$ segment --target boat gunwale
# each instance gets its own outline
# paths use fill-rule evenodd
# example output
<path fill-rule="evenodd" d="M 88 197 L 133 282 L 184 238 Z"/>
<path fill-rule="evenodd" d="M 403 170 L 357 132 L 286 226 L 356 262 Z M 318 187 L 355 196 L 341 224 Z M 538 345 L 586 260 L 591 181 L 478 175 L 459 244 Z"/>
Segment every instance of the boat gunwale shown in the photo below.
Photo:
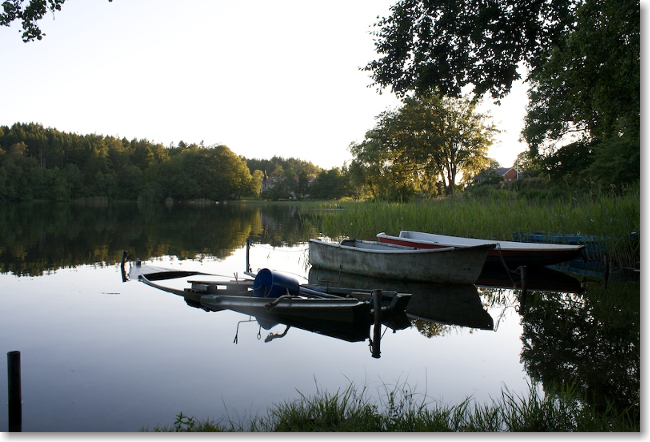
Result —
<path fill-rule="evenodd" d="M 346 250 L 358 252 L 362 252 L 372 254 L 393 254 L 397 255 L 402 254 L 417 254 L 415 255 L 428 254 L 456 251 L 460 251 L 468 249 L 480 249 L 485 248 L 494 249 L 498 243 L 479 244 L 477 245 L 458 247 L 451 246 L 447 247 L 439 247 L 430 249 L 426 249 L 415 247 L 404 246 L 395 244 L 382 243 L 378 241 L 354 240 L 356 242 L 395 246 L 394 251 L 392 248 L 380 249 L 358 247 L 347 245 L 340 243 L 332 243 L 317 239 L 310 239 L 309 242 L 311 243 L 340 248 Z M 343 240 L 347 242 L 352 240 Z"/>
<path fill-rule="evenodd" d="M 526 253 L 547 252 L 571 252 L 580 251 L 585 245 L 554 244 L 548 243 L 528 243 L 513 241 L 489 240 L 474 238 L 466 238 L 446 235 L 432 234 L 423 232 L 409 231 L 400 231 L 400 236 L 389 235 L 384 232 L 379 233 L 376 235 L 379 239 L 384 238 L 393 241 L 401 241 L 410 244 L 424 244 L 433 246 L 437 248 L 445 248 L 450 247 L 463 248 L 475 246 L 480 244 L 495 243 L 495 249 L 504 252 Z M 422 239 L 415 237 L 403 237 L 401 233 L 413 233 L 421 235 L 427 235 L 422 238 L 426 238 L 429 235 L 441 239 L 442 243 L 429 239 Z M 464 239 L 468 243 L 463 243 Z M 454 240 L 458 243 L 453 244 Z"/>

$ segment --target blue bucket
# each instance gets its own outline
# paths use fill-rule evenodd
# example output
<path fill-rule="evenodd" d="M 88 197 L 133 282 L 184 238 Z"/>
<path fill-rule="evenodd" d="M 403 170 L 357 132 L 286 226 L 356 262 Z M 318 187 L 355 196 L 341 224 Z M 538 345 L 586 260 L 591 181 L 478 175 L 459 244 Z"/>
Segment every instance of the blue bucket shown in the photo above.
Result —
<path fill-rule="evenodd" d="M 298 281 L 290 277 L 273 272 L 266 268 L 264 268 L 258 272 L 254 280 L 253 289 L 255 297 L 259 297 L 276 298 L 287 293 L 287 289 L 291 295 L 298 295 L 300 289 Z"/>

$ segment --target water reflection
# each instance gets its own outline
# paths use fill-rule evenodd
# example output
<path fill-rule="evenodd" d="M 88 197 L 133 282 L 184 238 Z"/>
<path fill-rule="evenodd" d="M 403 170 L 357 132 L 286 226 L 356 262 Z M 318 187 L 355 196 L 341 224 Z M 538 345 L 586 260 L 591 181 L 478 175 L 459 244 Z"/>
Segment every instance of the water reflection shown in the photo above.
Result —
<path fill-rule="evenodd" d="M 603 409 L 614 406 L 621 410 L 631 407 L 638 410 L 640 403 L 640 289 L 639 284 L 611 281 L 605 288 L 601 280 L 587 279 L 580 281 L 561 272 L 545 268 L 531 271 L 527 290 L 523 290 L 520 281 L 510 281 L 503 275 L 486 273 L 479 282 L 479 291 L 489 307 L 501 306 L 503 310 L 512 309 L 518 312 L 523 329 L 521 337 L 522 347 L 520 358 L 528 375 L 549 391 L 566 386 L 570 386 L 592 404 Z M 517 295 L 514 301 L 510 294 Z"/>
<path fill-rule="evenodd" d="M 257 340 L 261 339 L 262 334 L 261 329 L 271 331 L 275 326 L 280 326 L 281 333 L 273 332 L 269 332 L 264 339 L 264 343 L 269 343 L 276 339 L 283 338 L 288 334 L 291 328 L 295 328 L 312 332 L 322 335 L 349 342 L 363 342 L 367 340 L 369 349 L 373 358 L 380 358 L 381 354 L 381 347 L 382 325 L 392 328 L 397 326 L 402 328 L 393 328 L 393 331 L 406 328 L 409 324 L 404 315 L 400 315 L 404 317 L 404 321 L 392 321 L 388 324 L 382 323 L 374 324 L 370 321 L 357 321 L 353 323 L 347 322 L 337 322 L 312 320 L 310 324 L 300 321 L 292 321 L 285 318 L 281 321 L 262 316 L 251 316 L 252 319 L 245 321 L 240 321 L 237 326 L 237 331 L 235 335 L 234 343 L 238 343 L 239 329 L 239 324 L 246 322 L 254 322 L 258 325 Z"/>
<path fill-rule="evenodd" d="M 581 281 L 567 274 L 544 267 L 526 269 L 525 282 L 502 269 L 486 268 L 475 286 L 401 283 L 361 277 L 311 268 L 309 274 L 310 282 L 368 288 L 383 287 L 414 294 L 407 308 L 407 315 L 422 334 L 429 337 L 444 334 L 439 324 L 494 330 L 494 322 L 481 301 L 481 297 L 492 307 L 500 303 L 506 308 L 513 307 L 519 314 L 523 328 L 521 360 L 532 379 L 538 381 L 548 390 L 563 385 L 571 385 L 588 400 L 603 409 L 613 404 L 622 410 L 628 407 L 638 408 L 640 404 L 640 363 L 639 284 L 620 283 L 604 287 L 601 281 L 585 279 Z M 513 306 L 511 294 L 518 293 Z"/>
<path fill-rule="evenodd" d="M 621 409 L 640 406 L 640 310 L 639 287 L 635 284 L 610 282 L 610 287 L 604 288 L 599 284 L 590 284 L 582 294 L 533 291 L 528 294 L 524 306 L 520 310 L 523 327 L 521 359 L 528 373 L 545 385 L 574 385 L 578 391 L 595 402 L 597 406 L 605 408 L 612 404 Z"/>
<path fill-rule="evenodd" d="M 136 289 L 110 286 L 113 278 L 122 285 L 109 267 L 120 262 L 124 248 L 146 261 L 156 256 L 175 261 L 192 257 L 183 267 L 244 270 L 243 248 L 247 239 L 272 246 L 261 252 L 268 260 L 256 258 L 252 264 L 287 269 L 281 255 L 288 250 L 292 251 L 319 233 L 300 219 L 296 205 L 239 204 L 199 207 L 144 207 L 133 204 L 87 205 L 30 204 L 3 206 L 0 212 L 0 273 L 43 278 L 19 278 L 3 275 L 3 307 L 0 311 L 3 350 L 32 349 L 39 362 L 32 364 L 33 402 L 44 405 L 34 412 L 33 423 L 56 410 L 64 410 L 41 428 L 50 428 L 81 412 L 70 405 L 62 407 L 59 399 L 70 394 L 69 385 L 80 385 L 79 398 L 87 399 L 96 379 L 130 381 L 119 393 L 125 397 L 110 398 L 116 388 L 112 383 L 92 404 L 84 402 L 84 411 L 103 408 L 94 417 L 74 418 L 92 428 L 92 420 L 104 419 L 126 402 L 139 403 L 143 384 L 153 393 L 185 381 L 176 377 L 190 363 L 207 371 L 217 366 L 231 375 L 222 382 L 233 385 L 232 401 L 239 397 L 242 389 L 250 391 L 250 397 L 258 397 L 268 391 L 253 371 L 240 375 L 261 359 L 279 371 L 289 363 L 311 383 L 313 372 L 320 378 L 361 368 L 365 361 L 375 364 L 370 369 L 384 378 L 399 377 L 405 368 L 436 375 L 416 378 L 420 386 L 436 382 L 435 394 L 444 392 L 447 401 L 479 392 L 476 397 L 497 397 L 502 385 L 520 387 L 531 378 L 546 387 L 570 382 L 602 405 L 640 406 L 640 283 L 624 284 L 613 281 L 604 289 L 600 280 L 579 279 L 550 269 L 528 270 L 526 287 L 516 278 L 502 272 L 483 273 L 476 286 L 399 288 L 414 295 L 406 311 L 406 330 L 395 324 L 395 339 L 387 339 L 387 323 L 376 329 L 372 323 L 358 329 L 335 328 L 334 333 L 313 323 L 332 347 L 311 348 L 316 337 L 300 332 L 298 325 L 227 312 L 206 314 L 208 319 L 196 318 L 194 310 L 150 295 L 146 286 Z M 138 425 L 173 420 L 178 394 L 186 394 L 187 402 L 205 400 L 195 414 L 200 415 L 211 406 L 207 402 L 223 392 L 206 391 L 205 384 L 197 382 L 169 392 L 169 409 L 162 417 L 142 418 L 142 410 L 152 411 L 163 402 L 154 394 L 137 409 L 122 410 L 125 416 L 135 416 Z M 349 342 L 370 342 L 381 343 L 386 356 L 375 362 Z M 247 352 L 242 342 L 235 346 L 231 338 L 250 332 L 270 341 Z M 266 402 L 284 399 L 285 391 L 294 391 L 298 383 L 294 380 L 278 385 Z M 216 329 L 227 337 L 225 345 L 210 352 L 203 348 Z M 309 273 L 309 282 L 332 286 L 339 276 Z M 276 351 L 285 342 L 295 342 L 301 337 L 304 347 Z M 339 286 L 362 287 L 363 279 L 355 276 L 353 281 L 339 281 Z M 366 288 L 396 289 L 385 282 L 367 282 Z M 73 378 L 89 363 L 85 384 Z M 117 363 L 124 360 L 139 362 L 135 372 Z M 176 349 L 182 348 L 188 361 L 176 362 Z M 362 385 L 365 374 L 362 367 L 352 378 Z M 436 348 L 436 352 L 422 352 L 422 341 Z M 255 323 L 235 329 L 237 318 Z M 469 329 L 467 333 L 450 333 L 454 326 Z M 517 312 L 501 321 L 499 311 Z M 59 360 L 49 356 L 69 347 Z M 168 325 L 182 323 L 185 334 Z M 462 358 L 482 352 L 475 362 Z M 307 276 L 308 269 L 300 263 L 300 274 Z M 330 386 L 334 391 L 341 383 L 333 379 Z M 495 333 L 471 333 L 475 330 L 495 330 Z M 473 370 L 469 375 L 458 376 L 461 370 Z M 41 366 L 43 381 L 35 382 Z M 58 272 L 62 268 L 76 268 L 69 272 Z M 428 291 L 434 296 L 417 296 Z M 68 355 L 78 358 L 72 364 Z"/>
<path fill-rule="evenodd" d="M 568 274 L 545 267 L 530 267 L 525 269 L 525 278 L 522 279 L 522 273 L 514 273 L 507 271 L 503 266 L 493 266 L 491 267 L 485 266 L 475 285 L 480 287 L 509 289 L 518 290 L 531 290 L 552 292 L 575 293 L 581 293 L 584 289 L 581 281 Z"/>
<path fill-rule="evenodd" d="M 362 342 L 367 340 L 371 354 L 375 358 L 379 358 L 381 353 L 380 346 L 382 328 L 390 329 L 394 332 L 410 326 L 403 309 L 394 311 L 392 315 L 382 315 L 381 319 L 369 315 L 357 314 L 353 320 L 348 320 L 344 312 L 326 314 L 322 312 L 317 312 L 317 307 L 307 315 L 302 316 L 298 314 L 291 315 L 276 313 L 272 310 L 248 316 L 255 320 L 259 326 L 258 339 L 260 338 L 262 329 L 270 331 L 276 327 L 279 332 L 271 332 L 265 337 L 264 342 L 268 343 L 280 338 L 285 338 L 289 333 L 290 329 L 294 328 L 307 331 L 347 342 Z M 370 309 L 365 305 L 358 303 L 359 310 Z M 236 344 L 239 331 L 234 339 Z"/>
<path fill-rule="evenodd" d="M 476 286 L 471 284 L 443 284 L 397 281 L 353 275 L 312 267 L 309 271 L 309 282 L 315 284 L 357 288 L 369 290 L 376 289 L 392 290 L 412 294 L 411 299 L 406 309 L 406 313 L 414 325 L 425 334 L 429 333 L 433 329 L 429 323 L 434 323 L 487 330 L 493 330 L 494 324 L 492 318 L 482 305 Z"/>
<path fill-rule="evenodd" d="M 174 256 L 180 259 L 225 259 L 243 246 L 247 239 L 274 246 L 292 246 L 306 241 L 318 233 L 298 217 L 298 206 L 292 204 L 236 203 L 217 205 L 174 205 L 167 207 L 159 205 L 144 206 L 133 203 L 89 204 L 28 203 L 24 204 L 3 205 L 0 211 L 0 273 L 12 273 L 19 276 L 39 276 L 64 268 L 70 268 L 88 264 L 112 265 L 120 262 L 122 250 L 126 249 L 142 259 L 149 259 L 153 257 Z"/>
<path fill-rule="evenodd" d="M 342 288 L 327 288 L 316 285 L 300 284 L 291 277 L 264 269 L 253 278 L 249 276 L 234 280 L 193 271 L 182 271 L 147 265 L 138 259 L 130 264 L 130 270 L 126 270 L 126 260 L 129 254 L 124 252 L 121 264 L 121 276 L 123 283 L 133 280 L 142 282 L 148 286 L 183 297 L 188 306 L 211 312 L 230 310 L 247 316 L 252 319 L 238 322 L 234 343 L 238 341 L 240 323 L 255 321 L 259 324 L 258 340 L 262 329 L 269 330 L 278 325 L 285 326 L 283 333 L 270 333 L 265 339 L 265 343 L 285 337 L 292 327 L 349 342 L 360 342 L 368 340 L 372 356 L 379 359 L 381 353 L 380 346 L 382 326 L 397 331 L 411 326 L 404 311 L 411 298 L 410 294 L 381 290 L 365 290 Z M 175 280 L 188 278 L 189 287 L 179 288 L 170 284 Z M 369 331 L 372 326 L 372 338 Z"/>

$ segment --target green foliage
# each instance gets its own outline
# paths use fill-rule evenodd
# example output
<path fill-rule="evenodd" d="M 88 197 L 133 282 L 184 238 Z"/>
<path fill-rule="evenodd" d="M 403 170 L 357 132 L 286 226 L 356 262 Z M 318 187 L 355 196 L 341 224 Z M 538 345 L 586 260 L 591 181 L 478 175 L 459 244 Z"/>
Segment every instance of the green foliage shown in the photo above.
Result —
<path fill-rule="evenodd" d="M 611 238 L 612 243 L 607 248 L 619 250 L 612 258 L 612 266 L 638 268 L 639 253 L 638 244 L 630 243 L 615 244 L 616 238 L 628 238 L 632 232 L 639 232 L 641 225 L 639 188 L 631 189 L 621 195 L 609 192 L 586 194 L 569 194 L 565 191 L 542 190 L 545 185 L 543 181 L 538 181 L 537 196 L 534 189 L 527 190 L 531 198 L 522 197 L 519 193 L 508 189 L 488 191 L 481 195 L 474 195 L 474 187 L 460 197 L 410 203 L 377 202 L 367 203 L 344 202 L 340 204 L 346 210 L 313 212 L 307 214 L 322 234 L 332 238 L 347 237 L 374 240 L 378 231 L 396 235 L 402 230 L 413 230 L 460 236 L 501 240 L 512 240 L 514 232 L 536 232 L 588 234 Z M 487 186 L 479 186 L 479 189 L 492 189 Z"/>
<path fill-rule="evenodd" d="M 496 98 L 505 96 L 510 90 L 513 82 L 519 79 L 518 67 L 521 61 L 531 68 L 536 66 L 544 50 L 555 42 L 572 19 L 570 13 L 576 1 L 564 0 L 525 2 L 510 0 L 500 0 L 488 2 L 479 0 L 449 1 L 400 0 L 390 8 L 391 15 L 376 22 L 375 47 L 379 58 L 369 63 L 364 69 L 371 72 L 375 84 L 383 88 L 390 86 L 397 95 L 403 96 L 409 91 L 414 91 L 419 95 L 438 90 L 444 95 L 460 96 L 463 86 L 472 85 L 475 94 L 480 96 L 487 92 Z"/>
<path fill-rule="evenodd" d="M 611 189 L 619 192 L 639 184 L 640 180 L 640 138 L 618 137 L 603 141 L 579 141 L 564 146 L 544 156 L 537 156 L 525 165 L 526 169 L 525 176 L 532 177 L 546 177 L 550 185 L 559 187 L 571 191 L 588 188 L 590 190 L 594 188 Z"/>
<path fill-rule="evenodd" d="M 591 181 L 600 185 L 617 187 L 621 190 L 632 185 L 639 183 L 641 178 L 640 173 L 640 138 L 632 139 L 626 137 L 614 138 L 602 143 L 597 143 L 594 147 L 594 158 L 592 163 L 581 172 L 582 177 L 590 179 Z"/>
<path fill-rule="evenodd" d="M 354 156 L 355 172 L 360 175 L 374 198 L 406 201 L 419 193 L 432 195 L 437 193 L 437 181 L 443 182 L 446 193 L 453 194 L 458 172 L 471 173 L 481 169 L 488 162 L 487 149 L 492 143 L 496 129 L 487 122 L 487 116 L 476 113 L 477 102 L 462 98 L 451 98 L 432 95 L 425 98 L 405 98 L 400 109 L 386 111 L 377 117 L 378 122 L 374 129 L 367 132 L 364 141 L 349 147 Z"/>
<path fill-rule="evenodd" d="M 322 171 L 316 178 L 309 188 L 309 197 L 312 199 L 331 200 L 335 200 L 354 195 L 351 190 L 350 175 L 338 168 L 332 168 L 334 169 Z"/>
<path fill-rule="evenodd" d="M 265 173 L 257 168 L 250 176 L 250 168 L 266 160 L 249 160 L 238 158 L 225 146 L 202 147 L 180 143 L 183 147 L 165 147 L 142 140 L 68 134 L 34 124 L 17 124 L 11 127 L 0 127 L 0 201 L 30 201 L 34 199 L 64 201 L 97 196 L 123 200 L 140 198 L 149 201 L 162 201 L 166 198 L 179 199 L 235 199 L 259 195 Z M 449 165 L 445 151 L 425 150 L 416 139 L 427 131 L 420 126 L 403 128 L 407 118 L 396 112 L 386 112 L 380 116 L 380 124 L 368 133 L 365 141 L 350 147 L 356 157 L 350 166 L 318 172 L 312 182 L 308 171 L 316 166 L 299 160 L 274 158 L 272 179 L 278 184 L 263 194 L 274 201 L 290 197 L 322 199 L 365 198 L 406 201 L 414 197 L 433 196 L 449 191 L 443 183 L 444 178 L 434 173 L 434 161 L 440 160 Z M 607 141 L 581 142 L 570 144 L 546 156 L 532 157 L 527 151 L 520 155 L 519 163 L 524 169 L 524 178 L 510 183 L 483 181 L 480 186 L 492 185 L 522 192 L 523 197 L 551 197 L 579 191 L 621 193 L 638 185 L 640 178 L 640 138 L 618 137 Z M 479 155 L 466 158 L 464 173 L 472 174 L 483 157 Z M 469 193 L 474 196 L 489 194 L 490 190 L 472 186 Z M 416 113 L 411 109 L 403 113 L 415 120 Z M 419 148 L 405 149 L 399 146 L 401 142 Z M 546 182 L 545 188 L 534 184 Z M 292 167 L 299 167 L 294 175 Z M 459 159 L 458 152 L 451 152 Z"/>
<path fill-rule="evenodd" d="M 48 10 L 53 11 L 61 11 L 61 6 L 66 0 L 30 0 L 27 6 L 22 7 L 23 0 L 12 0 L 3 2 L 3 8 L 4 12 L 0 13 L 0 26 L 9 26 L 14 20 L 21 20 L 23 32 L 22 37 L 24 42 L 32 41 L 36 39 L 40 40 L 46 35 L 42 33 L 37 24 L 38 20 L 42 19 Z"/>
<path fill-rule="evenodd" d="M 246 163 L 252 175 L 258 174 L 253 188 L 262 190 L 262 197 L 276 201 L 292 198 L 302 199 L 311 194 L 311 188 L 309 182 L 323 170 L 319 167 L 314 165 L 310 162 L 303 161 L 298 159 L 274 156 L 270 159 L 250 159 L 242 158 Z"/>
<path fill-rule="evenodd" d="M 504 182 L 504 178 L 500 175 L 498 171 L 494 169 L 491 169 L 486 171 L 482 174 L 482 178 L 476 186 L 490 186 L 499 185 Z"/>
<path fill-rule="evenodd" d="M 24 0 L 5 0 L 2 5 L 3 11 L 0 15 L 0 26 L 10 26 L 15 20 L 21 20 L 21 26 L 23 31 L 22 38 L 25 43 L 35 39 L 40 40 L 47 34 L 42 33 L 38 25 L 38 21 L 42 19 L 49 10 L 54 14 L 57 11 L 61 11 L 62 6 L 66 0 L 29 0 L 27 5 L 23 7 Z M 112 0 L 107 1 L 112 2 Z"/>
<path fill-rule="evenodd" d="M 41 199 L 53 201 L 65 201 L 89 197 L 104 197 L 112 199 L 129 200 L 140 198 L 150 201 L 161 201 L 168 197 L 179 199 L 203 198 L 215 200 L 236 199 L 256 195 L 261 185 L 261 178 L 259 172 L 255 179 L 251 175 L 244 159 L 238 157 L 225 146 L 218 145 L 208 147 L 180 142 L 178 147 L 167 147 L 144 140 L 134 139 L 130 141 L 109 136 L 68 134 L 33 123 L 26 124 L 16 123 L 12 127 L 0 126 L 0 201 L 29 201 L 33 199 Z"/>
<path fill-rule="evenodd" d="M 581 178 L 605 180 L 607 175 L 617 177 L 613 182 L 629 184 L 635 175 L 638 156 L 615 155 L 608 145 L 624 144 L 630 147 L 639 143 L 640 125 L 640 2 L 636 0 L 570 0 L 525 2 L 510 0 L 482 1 L 478 0 L 448 1 L 401 0 L 391 7 L 391 15 L 378 20 L 375 44 L 378 58 L 367 65 L 375 84 L 382 88 L 391 87 L 398 96 L 405 96 L 411 90 L 419 97 L 437 91 L 459 97 L 463 87 L 472 85 L 476 97 L 488 92 L 497 100 L 508 94 L 514 81 L 520 79 L 519 68 L 524 66 L 528 71 L 529 99 L 523 136 L 530 148 L 529 164 L 535 166 L 537 156 L 547 164 L 530 172 L 538 173 L 559 171 L 564 177 L 582 161 Z M 553 159 L 558 147 L 569 144 L 566 149 Z M 573 164 L 562 163 L 562 155 Z"/>
<path fill-rule="evenodd" d="M 314 396 L 301 395 L 300 400 L 288 401 L 268 407 L 266 416 L 256 418 L 248 422 L 219 424 L 209 420 L 202 422 L 194 418 L 178 414 L 173 429 L 166 427 L 155 427 L 153 431 L 238 431 L 261 432 L 487 432 L 595 432 L 640 431 L 638 408 L 621 409 L 610 407 L 601 410 L 594 407 L 570 385 L 562 384 L 550 388 L 542 398 L 536 385 L 531 385 L 527 395 L 518 396 L 504 388 L 501 399 L 494 399 L 491 404 L 477 404 L 469 398 L 456 405 L 442 405 L 435 403 L 428 403 L 426 395 L 415 393 L 405 384 L 391 388 L 384 386 L 385 391 L 378 401 L 373 401 L 365 387 L 360 391 L 351 384 L 343 391 L 338 390 L 334 394 L 318 390 Z"/>
<path fill-rule="evenodd" d="M 640 132 L 640 6 L 638 0 L 589 0 L 577 2 L 575 10 L 575 22 L 564 36 L 548 48 L 543 55 L 543 67 L 532 72 L 530 77 L 531 85 L 529 92 L 530 101 L 523 134 L 533 152 L 537 152 L 543 145 L 556 142 L 568 134 L 580 134 L 587 140 L 606 140 L 623 136 L 637 138 Z"/>

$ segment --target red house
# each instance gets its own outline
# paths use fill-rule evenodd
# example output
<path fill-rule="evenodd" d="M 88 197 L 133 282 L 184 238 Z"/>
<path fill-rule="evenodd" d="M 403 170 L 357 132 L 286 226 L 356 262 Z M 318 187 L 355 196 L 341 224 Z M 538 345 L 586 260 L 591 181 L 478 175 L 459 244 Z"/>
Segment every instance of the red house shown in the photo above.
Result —
<path fill-rule="evenodd" d="M 477 176 L 473 181 L 477 183 L 483 180 L 493 171 L 494 171 L 498 174 L 503 177 L 504 181 L 510 181 L 515 180 L 521 177 L 521 173 L 514 168 L 508 168 L 500 167 L 502 168 L 491 169 L 487 171 L 483 172 Z"/>

